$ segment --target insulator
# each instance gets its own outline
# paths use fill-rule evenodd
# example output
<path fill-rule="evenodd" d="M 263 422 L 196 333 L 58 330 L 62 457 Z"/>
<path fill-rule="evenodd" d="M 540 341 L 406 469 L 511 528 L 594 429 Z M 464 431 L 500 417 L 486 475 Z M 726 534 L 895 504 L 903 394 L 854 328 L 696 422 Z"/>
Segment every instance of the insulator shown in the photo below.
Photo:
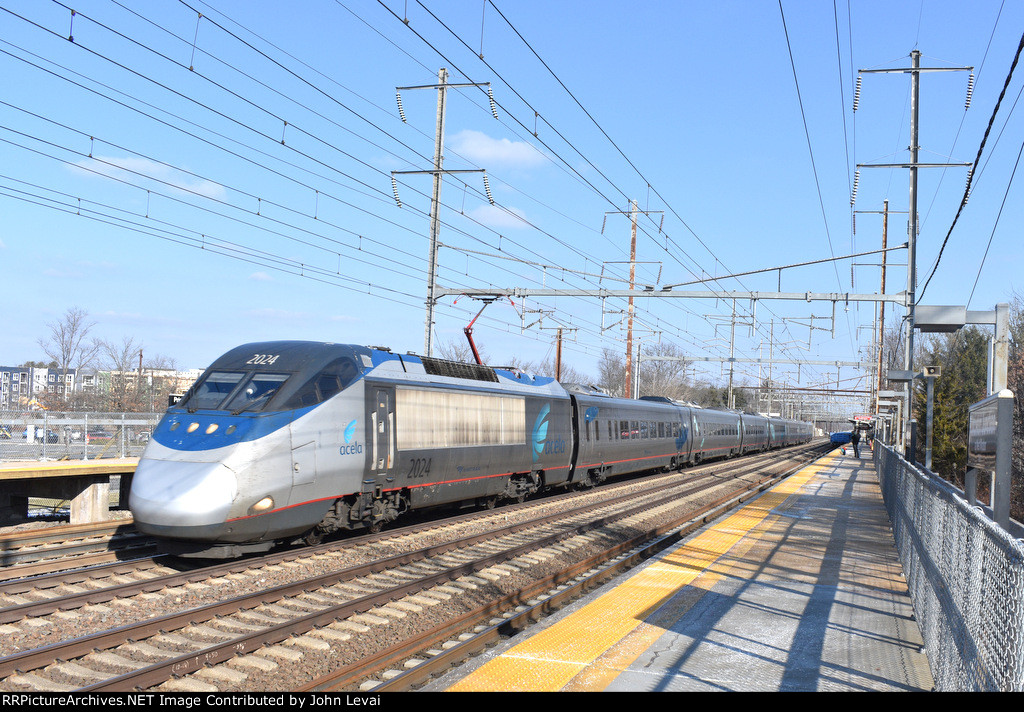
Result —
<path fill-rule="evenodd" d="M 965 104 L 965 110 L 969 108 L 971 102 L 973 91 L 974 84 L 975 80 L 975 75 L 972 71 L 969 78 L 966 97 Z"/>
<path fill-rule="evenodd" d="M 406 117 L 404 113 L 400 92 L 396 92 L 396 98 L 398 110 L 400 117 L 403 122 L 407 123 Z"/>
<path fill-rule="evenodd" d="M 973 168 L 968 170 L 966 182 L 964 200 L 963 198 L 963 203 L 965 206 L 969 199 L 971 191 L 971 186 L 973 174 Z"/>
<path fill-rule="evenodd" d="M 495 119 L 498 119 L 498 116 L 496 107 L 496 103 L 494 99 L 492 90 L 489 85 L 487 91 L 490 103 L 492 113 Z"/>
<path fill-rule="evenodd" d="M 494 206 L 494 200 L 492 196 L 487 175 L 486 172 L 483 176 L 483 181 L 486 195 L 490 204 Z"/>
<path fill-rule="evenodd" d="M 856 196 L 858 188 L 859 180 L 859 171 L 856 171 L 850 200 L 851 206 L 855 204 Z"/>
<path fill-rule="evenodd" d="M 402 204 L 399 198 L 398 192 L 398 188 L 396 180 L 393 175 L 391 179 L 393 190 L 394 196 L 398 207 L 401 208 Z"/>
<path fill-rule="evenodd" d="M 859 104 L 861 90 L 862 84 L 862 77 L 858 76 L 855 88 L 855 94 L 853 102 L 853 111 L 856 112 L 858 108 Z"/>
<path fill-rule="evenodd" d="M 852 218 L 852 234 L 855 235 L 856 233 L 856 213 L 853 213 Z"/>
<path fill-rule="evenodd" d="M 602 234 L 604 233 L 605 225 L 606 227 L 607 216 L 603 217 L 602 226 L 600 233 Z"/>

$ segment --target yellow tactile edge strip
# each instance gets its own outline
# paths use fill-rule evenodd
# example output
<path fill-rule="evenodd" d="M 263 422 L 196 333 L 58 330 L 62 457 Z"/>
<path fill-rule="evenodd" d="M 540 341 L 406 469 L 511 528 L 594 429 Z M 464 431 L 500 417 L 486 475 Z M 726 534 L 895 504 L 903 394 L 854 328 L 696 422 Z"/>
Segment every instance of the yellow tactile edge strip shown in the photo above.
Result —
<path fill-rule="evenodd" d="M 832 455 L 801 470 L 715 526 L 687 542 L 555 625 L 538 633 L 490 661 L 448 689 L 454 691 L 556 691 L 564 689 L 581 672 L 644 624 L 644 619 L 662 603 L 690 583 L 752 530 L 768 518 L 774 510 L 832 461 Z M 616 669 L 621 670 L 646 648 L 647 634 L 630 640 L 617 656 Z M 610 680 L 590 679 L 586 685 L 589 690 L 601 690 Z M 649 625 L 651 635 L 665 631 Z"/>

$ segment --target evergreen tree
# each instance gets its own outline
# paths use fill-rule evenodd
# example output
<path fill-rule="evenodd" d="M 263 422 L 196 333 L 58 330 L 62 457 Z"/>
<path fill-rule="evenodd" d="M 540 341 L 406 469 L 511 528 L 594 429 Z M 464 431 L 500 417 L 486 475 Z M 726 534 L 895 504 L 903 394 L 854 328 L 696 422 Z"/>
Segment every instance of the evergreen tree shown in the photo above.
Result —
<path fill-rule="evenodd" d="M 968 417 L 969 406 L 986 397 L 988 346 L 988 335 L 975 327 L 968 326 L 951 335 L 932 337 L 927 341 L 918 356 L 919 363 L 941 366 L 941 376 L 935 379 L 934 387 L 932 432 L 933 436 L 932 469 L 962 489 L 966 472 Z M 916 457 L 919 462 L 924 462 L 926 441 L 927 390 L 925 381 L 917 379 L 914 390 L 914 411 L 918 426 Z"/>

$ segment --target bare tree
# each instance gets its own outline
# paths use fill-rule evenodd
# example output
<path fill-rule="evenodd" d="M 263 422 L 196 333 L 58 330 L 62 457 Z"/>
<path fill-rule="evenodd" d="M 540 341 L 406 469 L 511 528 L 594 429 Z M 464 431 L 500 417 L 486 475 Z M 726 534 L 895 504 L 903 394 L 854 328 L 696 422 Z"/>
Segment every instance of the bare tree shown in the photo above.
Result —
<path fill-rule="evenodd" d="M 439 357 L 446 360 L 467 363 L 475 363 L 475 360 L 467 340 L 447 339 L 449 340 L 439 341 L 436 345 Z M 477 348 L 481 355 L 481 359 L 487 364 L 488 358 L 482 348 L 478 344 Z"/>
<path fill-rule="evenodd" d="M 599 386 L 611 395 L 620 397 L 627 395 L 625 383 L 625 358 L 607 348 L 603 350 L 602 356 L 598 363 L 598 370 Z"/>
<path fill-rule="evenodd" d="M 110 341 L 102 341 L 104 369 L 110 371 L 106 388 L 107 410 L 115 412 L 134 412 L 140 410 L 140 370 L 142 351 L 142 343 L 136 343 L 134 339 L 126 336 L 122 340 L 120 344 Z"/>
<path fill-rule="evenodd" d="M 77 308 L 69 308 L 60 320 L 49 323 L 50 337 L 39 339 L 38 343 L 48 357 L 57 364 L 62 383 L 66 388 L 68 371 L 73 367 L 78 374 L 83 367 L 90 365 L 100 351 L 100 343 L 95 339 L 87 341 L 89 334 L 96 323 L 89 320 L 87 311 Z"/>
<path fill-rule="evenodd" d="M 688 362 L 682 349 L 674 343 L 666 342 L 659 342 L 646 347 L 639 368 L 640 395 L 663 396 L 683 401 L 688 396 L 685 373 Z M 651 356 L 665 357 L 673 360 L 650 360 Z"/>

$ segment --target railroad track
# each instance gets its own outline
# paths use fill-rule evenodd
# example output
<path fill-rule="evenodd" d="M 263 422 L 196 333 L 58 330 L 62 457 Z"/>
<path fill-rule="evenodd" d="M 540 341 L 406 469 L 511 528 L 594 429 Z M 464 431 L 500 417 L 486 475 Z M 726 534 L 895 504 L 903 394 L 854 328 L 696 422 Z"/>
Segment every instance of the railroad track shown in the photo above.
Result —
<path fill-rule="evenodd" d="M 191 570 L 177 570 L 158 560 L 98 576 L 88 571 L 75 572 L 76 579 L 35 577 L 0 588 L 0 689 L 7 691 L 46 690 L 274 690 L 321 684 L 315 681 L 345 665 L 344 683 L 322 683 L 327 686 L 352 685 L 386 667 L 415 640 L 438 641 L 438 628 L 454 635 L 479 625 L 479 615 L 498 615 L 503 607 L 528 599 L 584 562 L 637 546 L 636 539 L 663 535 L 664 520 L 675 522 L 737 493 L 722 494 L 742 479 L 744 490 L 767 487 L 763 459 L 752 458 L 600 488 L 565 499 L 541 500 L 528 506 L 503 508 L 426 527 L 415 526 L 380 535 Z M 51 597 L 26 600 L 47 590 Z"/>
<path fill-rule="evenodd" d="M 78 525 L 55 525 L 0 534 L 0 582 L 8 580 L 143 556 L 155 551 L 155 543 L 151 538 L 136 531 L 130 519 Z"/>
<path fill-rule="evenodd" d="M 835 448 L 829 444 L 816 443 L 783 455 L 776 464 L 781 468 L 773 474 L 757 479 L 695 509 L 690 509 L 677 519 L 577 562 L 502 599 L 491 601 L 456 620 L 448 621 L 406 642 L 295 688 L 305 692 L 357 691 L 392 692 L 417 690 L 435 677 L 485 651 L 503 640 L 519 633 L 583 595 L 640 564 L 731 509 L 750 499 L 779 480 Z"/>

